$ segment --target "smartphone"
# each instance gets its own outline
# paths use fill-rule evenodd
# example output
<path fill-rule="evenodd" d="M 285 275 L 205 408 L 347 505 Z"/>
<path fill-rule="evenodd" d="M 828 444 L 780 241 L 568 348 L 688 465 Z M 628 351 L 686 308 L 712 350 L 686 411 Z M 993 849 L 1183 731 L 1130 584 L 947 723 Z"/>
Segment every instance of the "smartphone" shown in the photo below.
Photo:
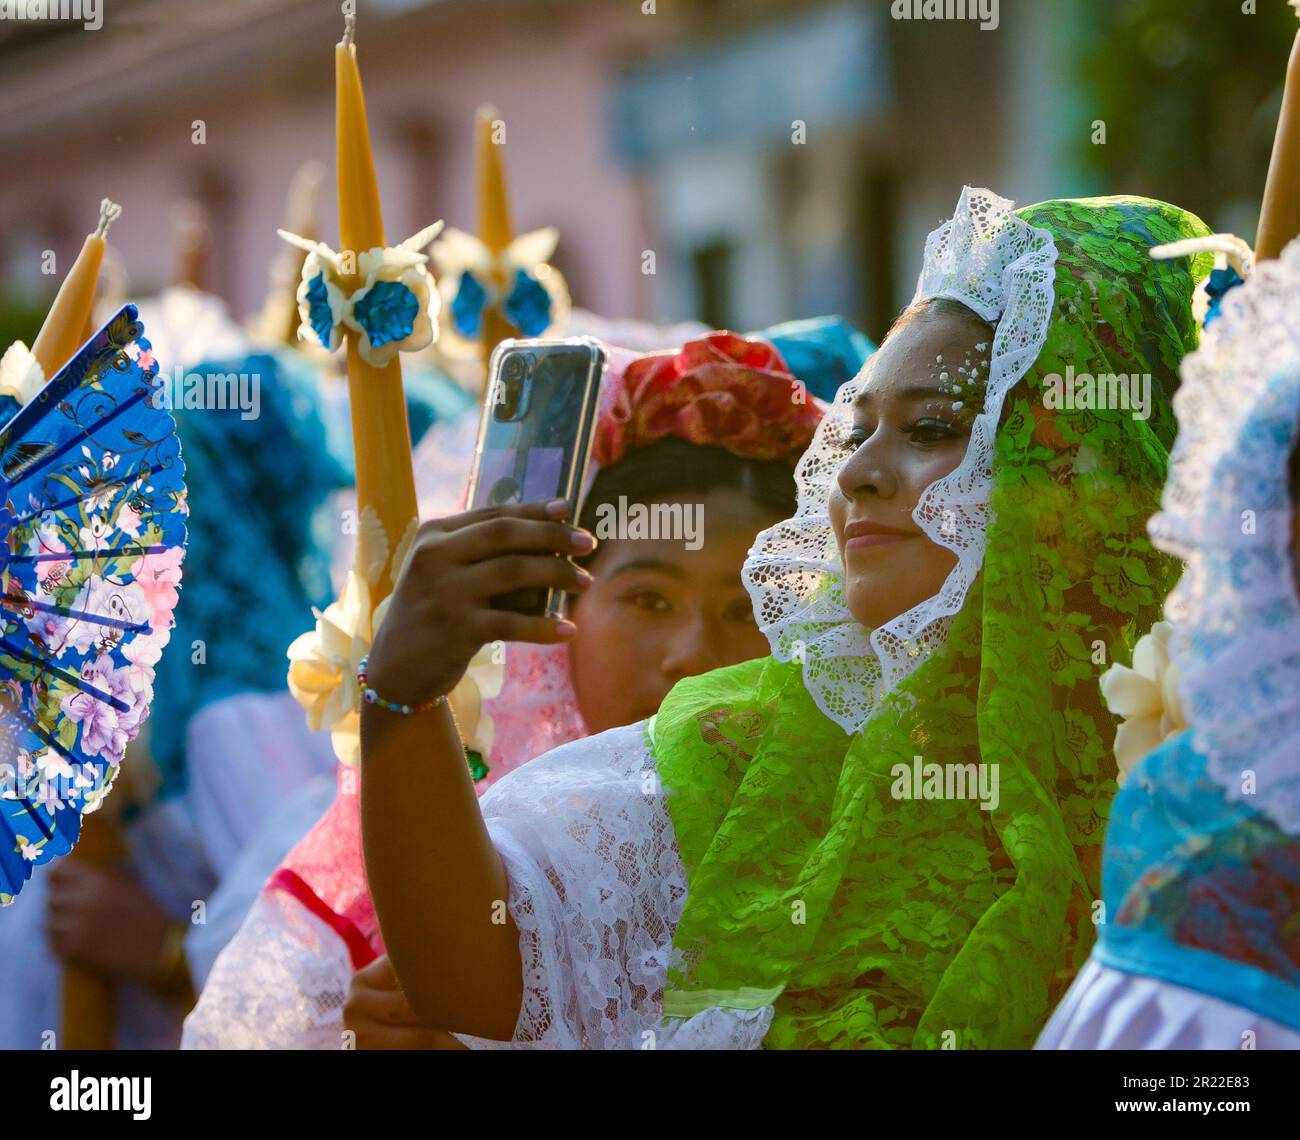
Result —
<path fill-rule="evenodd" d="M 607 365 L 606 352 L 596 340 L 584 337 L 558 340 L 503 340 L 490 359 L 488 387 L 470 479 L 468 502 L 470 509 L 563 498 L 570 504 L 569 522 L 576 522 L 592 444 L 601 381 Z M 490 599 L 493 606 L 533 616 L 562 617 L 566 598 L 564 591 L 539 587 L 522 589 Z"/>

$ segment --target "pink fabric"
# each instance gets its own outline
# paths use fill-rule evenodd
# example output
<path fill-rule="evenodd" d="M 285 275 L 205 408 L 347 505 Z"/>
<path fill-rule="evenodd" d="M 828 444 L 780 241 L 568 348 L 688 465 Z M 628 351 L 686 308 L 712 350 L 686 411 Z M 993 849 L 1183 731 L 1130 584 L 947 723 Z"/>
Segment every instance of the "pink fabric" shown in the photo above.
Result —
<path fill-rule="evenodd" d="M 359 969 L 385 952 L 365 873 L 360 814 L 360 772 L 340 765 L 336 799 L 312 830 L 293 848 L 267 884 L 267 889 L 286 891 L 340 934 L 348 944 L 354 967 Z M 566 646 L 537 646 L 511 643 L 506 646 L 505 676 L 500 694 L 484 702 L 484 712 L 493 719 L 495 729 L 488 774 L 475 787 L 480 794 L 514 768 L 560 745 L 587 735 L 572 689 Z"/>
<path fill-rule="evenodd" d="M 272 874 L 267 889 L 279 890 L 292 896 L 307 910 L 333 929 L 347 945 L 353 969 L 359 970 L 377 958 L 380 952 L 366 935 L 347 916 L 335 912 L 296 872 L 285 866 L 281 866 Z"/>

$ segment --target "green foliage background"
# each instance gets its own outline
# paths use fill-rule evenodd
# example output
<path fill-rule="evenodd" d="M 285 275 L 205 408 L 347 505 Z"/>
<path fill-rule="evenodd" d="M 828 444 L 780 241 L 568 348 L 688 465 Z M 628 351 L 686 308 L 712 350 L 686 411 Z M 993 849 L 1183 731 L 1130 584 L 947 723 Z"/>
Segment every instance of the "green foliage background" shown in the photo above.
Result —
<path fill-rule="evenodd" d="M 12 294 L 0 293 L 0 354 L 9 345 L 20 339 L 30 347 L 38 332 L 49 306 L 49 301 L 42 298 L 32 299 L 18 297 Z"/>
<path fill-rule="evenodd" d="M 1264 186 L 1289 55 L 1299 25 L 1294 11 L 1285 0 L 1257 0 L 1253 6 L 1243 0 L 1070 0 L 1081 8 L 1080 20 L 1090 31 L 1077 56 L 1078 78 L 1087 108 L 1107 124 L 1107 145 L 1094 145 L 1084 137 L 1078 159 L 1107 186 L 1179 203 L 1218 227 L 1227 224 L 1223 214 L 1249 206 L 1253 226 Z M 1253 243 L 1253 231 L 1240 234 Z"/>

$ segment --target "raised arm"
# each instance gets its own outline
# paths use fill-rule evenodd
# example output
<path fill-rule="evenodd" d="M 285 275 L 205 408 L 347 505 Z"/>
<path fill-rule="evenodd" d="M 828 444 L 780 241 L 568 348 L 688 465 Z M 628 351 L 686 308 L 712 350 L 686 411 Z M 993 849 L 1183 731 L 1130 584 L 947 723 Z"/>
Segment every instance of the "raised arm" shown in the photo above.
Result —
<path fill-rule="evenodd" d="M 366 703 L 362 713 L 362 823 L 367 873 L 387 951 L 410 1004 L 422 1020 L 450 1031 L 496 1040 L 511 1039 L 523 999 L 519 936 L 505 906 L 509 883 L 484 823 L 455 722 L 445 702 L 429 713 L 405 716 Z M 522 587 L 551 587 L 579 593 L 590 585 L 590 575 L 558 555 L 583 554 L 595 547 L 593 537 L 562 522 L 567 505 L 561 501 L 475 511 L 423 524 L 370 653 L 368 683 L 383 699 L 415 706 L 451 692 L 482 645 L 496 641 L 555 643 L 572 636 L 573 625 L 491 608 L 489 598 Z"/>

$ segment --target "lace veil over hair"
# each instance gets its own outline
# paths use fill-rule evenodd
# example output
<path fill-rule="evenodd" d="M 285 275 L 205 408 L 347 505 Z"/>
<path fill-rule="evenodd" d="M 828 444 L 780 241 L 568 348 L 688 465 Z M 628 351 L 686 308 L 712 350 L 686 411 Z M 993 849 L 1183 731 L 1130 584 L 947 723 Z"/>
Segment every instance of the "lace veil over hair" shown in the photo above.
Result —
<path fill-rule="evenodd" d="M 1026 1047 L 1091 948 L 1102 836 L 1115 790 L 1114 719 L 1102 705 L 1098 677 L 1105 660 L 1127 661 L 1176 580 L 1175 560 L 1152 547 L 1145 530 L 1165 482 L 1178 364 L 1199 340 L 1190 300 L 1209 258 L 1175 264 L 1152 261 L 1150 246 L 1204 235 L 1204 223 L 1170 204 L 1134 197 L 1050 201 L 1018 210 L 984 191 L 966 190 L 953 220 L 930 238 L 917 296 L 955 299 L 997 326 L 987 387 L 963 462 L 924 492 L 914 517 L 933 541 L 956 552 L 959 562 L 937 595 L 868 635 L 848 613 L 827 510 L 853 396 L 843 395 L 799 471 L 801 497 L 796 518 L 764 535 L 746 569 L 774 657 L 679 682 L 653 721 L 652 749 L 688 886 L 674 940 L 661 1009 L 671 1023 L 770 1009 L 767 1047 Z M 978 774 L 979 796 L 944 781 L 959 771 Z M 1096 397 L 1107 375 L 1116 398 Z"/>
<path fill-rule="evenodd" d="M 759 534 L 743 573 L 760 624 L 778 661 L 802 661 L 805 681 L 819 708 L 849 734 L 861 728 L 885 694 L 892 691 L 944 643 L 953 616 L 960 610 L 983 561 L 995 439 L 1006 395 L 1034 363 L 1045 344 L 1053 312 L 1056 246 L 1051 234 L 1013 215 L 1013 203 L 989 191 L 965 187 L 953 218 L 929 236 L 913 304 L 940 297 L 958 301 L 996 329 L 984 406 L 974 421 L 966 454 L 957 469 L 928 488 L 912 514 L 933 542 L 956 553 L 958 560 L 939 593 L 874 630 L 867 630 L 848 612 L 842 568 L 829 517 L 829 501 L 844 454 L 843 442 L 852 429 L 853 405 L 871 365 L 842 388 L 797 469 L 798 507 L 795 516 Z"/>

